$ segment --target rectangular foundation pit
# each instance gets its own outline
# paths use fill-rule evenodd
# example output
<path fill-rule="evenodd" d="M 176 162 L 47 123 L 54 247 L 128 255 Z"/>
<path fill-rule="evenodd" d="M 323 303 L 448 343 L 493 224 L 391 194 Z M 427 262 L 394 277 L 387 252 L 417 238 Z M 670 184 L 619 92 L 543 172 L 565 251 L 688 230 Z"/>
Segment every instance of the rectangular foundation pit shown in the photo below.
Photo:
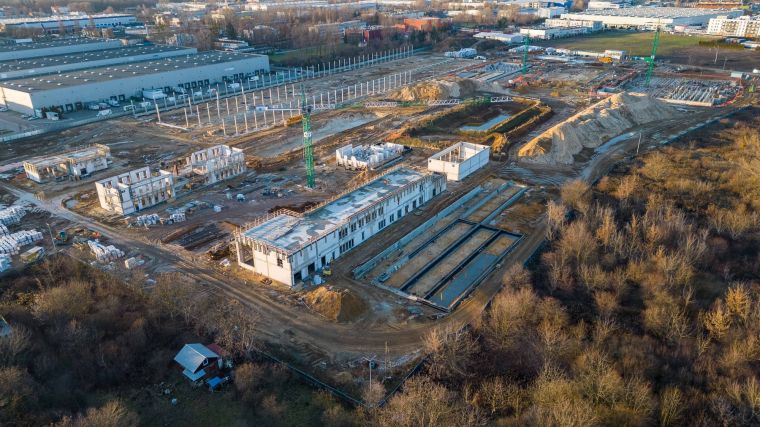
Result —
<path fill-rule="evenodd" d="M 410 287 L 404 290 L 408 293 L 420 297 L 424 297 L 453 270 L 496 233 L 495 231 L 483 228 L 476 231 L 451 252 L 443 258 L 439 260 L 433 267 L 412 283 Z"/>
<path fill-rule="evenodd" d="M 450 310 L 481 280 L 484 273 L 491 270 L 495 265 L 516 242 L 518 240 L 518 236 L 507 234 L 501 234 L 469 262 L 455 275 L 448 280 L 441 288 L 428 298 L 430 302 L 440 307 Z"/>
<path fill-rule="evenodd" d="M 522 188 L 515 186 L 510 186 L 497 194 L 485 203 L 474 212 L 467 217 L 466 220 L 476 223 L 480 223 L 482 221 L 518 192 Z"/>
<path fill-rule="evenodd" d="M 423 268 L 447 249 L 473 227 L 472 225 L 460 222 L 456 222 L 434 240 L 422 246 L 417 253 L 412 256 L 400 269 L 393 273 L 385 285 L 398 289 L 402 286 L 418 271 Z"/>

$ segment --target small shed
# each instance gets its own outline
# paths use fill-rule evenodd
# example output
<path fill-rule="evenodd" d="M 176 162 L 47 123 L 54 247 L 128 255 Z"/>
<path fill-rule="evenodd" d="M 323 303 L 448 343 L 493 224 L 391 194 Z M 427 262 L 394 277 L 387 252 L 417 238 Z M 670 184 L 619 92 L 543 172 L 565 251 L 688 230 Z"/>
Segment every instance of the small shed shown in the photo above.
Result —
<path fill-rule="evenodd" d="M 183 368 L 183 374 L 191 380 L 196 381 L 205 377 L 208 371 L 216 371 L 217 367 L 217 363 L 220 358 L 218 354 L 202 344 L 197 343 L 193 344 L 186 344 L 173 359 Z"/>

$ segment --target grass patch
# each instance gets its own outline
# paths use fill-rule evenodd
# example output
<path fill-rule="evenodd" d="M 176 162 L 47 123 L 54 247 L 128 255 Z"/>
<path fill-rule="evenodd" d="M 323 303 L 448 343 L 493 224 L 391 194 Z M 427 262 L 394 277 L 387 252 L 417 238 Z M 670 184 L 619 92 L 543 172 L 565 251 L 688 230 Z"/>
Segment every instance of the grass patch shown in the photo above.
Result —
<path fill-rule="evenodd" d="M 626 50 L 630 56 L 645 56 L 651 53 L 654 32 L 627 32 L 615 31 L 613 32 L 602 32 L 591 35 L 539 42 L 535 44 L 546 46 L 579 50 L 596 51 L 600 52 L 608 49 L 619 50 Z M 720 38 L 712 37 L 677 35 L 661 33 L 657 56 L 668 56 L 676 53 L 682 49 L 692 47 L 706 47 L 702 43 L 711 43 Z"/>

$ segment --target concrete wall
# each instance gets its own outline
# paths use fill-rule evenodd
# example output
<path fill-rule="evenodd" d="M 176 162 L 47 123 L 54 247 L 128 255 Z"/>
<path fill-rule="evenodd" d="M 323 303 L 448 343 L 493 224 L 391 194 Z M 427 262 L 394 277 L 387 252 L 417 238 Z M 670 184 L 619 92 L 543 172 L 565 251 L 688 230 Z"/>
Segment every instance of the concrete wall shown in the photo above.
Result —
<path fill-rule="evenodd" d="M 253 73 L 257 71 L 269 71 L 269 62 L 267 56 L 253 55 L 244 59 L 213 64 L 199 65 L 195 67 L 178 69 L 154 74 L 99 81 L 78 85 L 47 89 L 39 89 L 28 92 L 24 92 L 17 89 L 8 87 L 0 83 L 0 104 L 12 110 L 27 114 L 34 114 L 34 110 L 49 107 L 59 106 L 65 111 L 69 111 L 68 105 L 73 107 L 78 101 L 84 104 L 114 97 L 119 100 L 127 100 L 132 96 L 141 97 L 142 90 L 146 89 L 184 86 L 184 84 L 208 79 L 211 83 L 222 82 L 222 77 L 242 73 Z"/>
<path fill-rule="evenodd" d="M 465 178 L 488 163 L 490 154 L 490 147 L 462 142 L 457 144 L 431 156 L 428 160 L 428 170 L 445 174 L 448 180 L 455 181 L 459 181 Z M 447 156 L 454 153 L 458 150 L 460 154 L 460 160 L 447 160 Z"/>

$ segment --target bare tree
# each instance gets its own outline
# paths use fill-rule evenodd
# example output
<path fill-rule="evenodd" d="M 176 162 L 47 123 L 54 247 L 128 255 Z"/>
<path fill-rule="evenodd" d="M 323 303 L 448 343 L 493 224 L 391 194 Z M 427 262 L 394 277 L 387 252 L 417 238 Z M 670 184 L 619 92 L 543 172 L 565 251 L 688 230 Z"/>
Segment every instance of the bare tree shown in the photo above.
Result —
<path fill-rule="evenodd" d="M 423 342 L 425 351 L 432 355 L 428 369 L 433 378 L 460 378 L 471 376 L 470 367 L 474 363 L 473 356 L 478 350 L 478 344 L 472 334 L 457 325 L 451 323 L 443 328 L 434 328 L 426 335 Z"/>
<path fill-rule="evenodd" d="M 118 400 L 113 400 L 98 408 L 89 408 L 85 413 L 78 416 L 76 418 L 66 417 L 60 422 L 56 424 L 56 427 L 136 427 L 139 423 L 139 417 Z"/>

